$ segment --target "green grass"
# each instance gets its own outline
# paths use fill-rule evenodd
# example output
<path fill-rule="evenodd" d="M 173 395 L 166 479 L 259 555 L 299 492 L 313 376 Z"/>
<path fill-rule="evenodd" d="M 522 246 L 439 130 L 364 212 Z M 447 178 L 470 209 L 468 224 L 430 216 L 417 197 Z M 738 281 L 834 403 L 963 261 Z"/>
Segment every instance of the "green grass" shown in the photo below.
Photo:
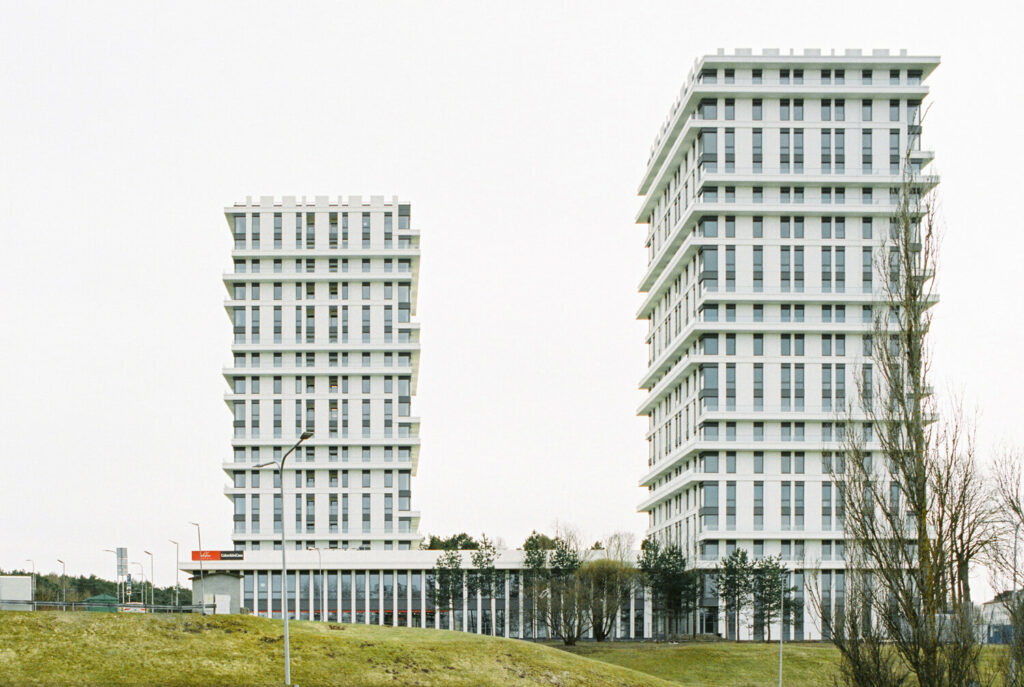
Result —
<path fill-rule="evenodd" d="M 681 685 L 725 687 L 773 687 L 778 684 L 778 643 L 691 642 L 679 644 L 651 643 L 586 643 L 567 650 L 574 654 L 637 670 Z M 783 684 L 789 687 L 831 686 L 838 653 L 830 645 L 809 643 L 786 643 L 783 652 Z"/>
<path fill-rule="evenodd" d="M 249 616 L 178 616 L 90 613 L 28 612 L 0 612 L 0 685 L 279 685 L 283 683 L 282 622 Z M 562 687 L 671 687 L 671 683 L 627 668 L 574 655 L 547 646 L 449 631 L 311 622 L 290 622 L 293 683 L 305 687 L 325 685 L 478 687 L 495 685 Z"/>

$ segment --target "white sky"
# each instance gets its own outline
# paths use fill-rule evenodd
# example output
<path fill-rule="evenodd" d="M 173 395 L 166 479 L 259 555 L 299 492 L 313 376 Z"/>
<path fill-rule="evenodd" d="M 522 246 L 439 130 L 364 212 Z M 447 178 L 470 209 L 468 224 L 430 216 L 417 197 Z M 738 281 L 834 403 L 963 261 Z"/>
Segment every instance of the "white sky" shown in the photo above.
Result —
<path fill-rule="evenodd" d="M 155 550 L 159 585 L 173 582 L 171 537 L 194 549 L 193 519 L 202 522 L 205 548 L 230 548 L 230 513 L 220 463 L 230 453 L 231 425 L 220 368 L 229 362 L 230 331 L 220 274 L 230 268 L 230 236 L 221 208 L 247 195 L 396 194 L 413 203 L 413 221 L 424 233 L 419 318 L 423 325 L 421 381 L 414 411 L 423 418 L 421 462 L 413 493 L 424 533 L 485 532 L 516 547 L 533 528 L 550 530 L 555 519 L 580 525 L 591 539 L 621 528 L 642 532 L 637 480 L 646 467 L 645 421 L 634 416 L 645 363 L 644 324 L 633 320 L 645 258 L 635 192 L 652 141 L 695 58 L 719 47 L 884 47 L 940 55 L 924 142 L 936 150 L 946 234 L 935 328 L 936 388 L 956 385 L 980 411 L 980 444 L 986 452 L 999 442 L 1024 444 L 1021 385 L 1021 213 L 1010 208 L 1021 192 L 1021 4 L 825 2 L 469 3 L 0 3 L 0 342 L 0 568 L 36 566 L 112 576 L 114 558 L 101 550 L 126 544 L 134 561 Z"/>

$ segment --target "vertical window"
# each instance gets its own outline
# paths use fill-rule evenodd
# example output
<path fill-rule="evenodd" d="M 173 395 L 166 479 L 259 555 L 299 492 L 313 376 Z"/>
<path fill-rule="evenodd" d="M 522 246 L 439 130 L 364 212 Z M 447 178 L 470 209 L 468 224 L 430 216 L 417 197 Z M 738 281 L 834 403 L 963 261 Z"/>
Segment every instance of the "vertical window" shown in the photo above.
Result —
<path fill-rule="evenodd" d="M 889 152 L 890 174 L 895 175 L 899 173 L 900 163 L 900 134 L 899 129 L 890 129 L 889 136 Z"/>
<path fill-rule="evenodd" d="M 845 130 L 841 129 L 835 129 L 833 133 L 834 137 L 834 162 L 835 172 L 839 174 L 845 173 Z"/>
<path fill-rule="evenodd" d="M 727 172 L 735 172 L 735 129 L 727 128 L 725 131 L 725 163 Z"/>
<path fill-rule="evenodd" d="M 794 150 L 793 163 L 795 173 L 802 173 L 804 170 L 804 129 L 794 129 L 793 134 L 793 144 Z"/>
<path fill-rule="evenodd" d="M 753 509 L 754 529 L 759 531 L 764 529 L 764 481 L 754 481 L 754 488 Z"/>
<path fill-rule="evenodd" d="M 821 159 L 820 161 L 822 173 L 826 174 L 831 173 L 832 158 L 831 143 L 831 129 L 821 129 L 821 136 L 820 153 Z"/>
<path fill-rule="evenodd" d="M 753 290 L 756 292 L 763 292 L 763 247 L 759 246 L 753 247 Z"/>
<path fill-rule="evenodd" d="M 244 250 L 246 247 L 246 219 L 244 214 L 237 214 L 233 216 L 233 232 L 235 248 L 237 250 Z"/>
<path fill-rule="evenodd" d="M 736 250 L 735 246 L 727 246 L 725 250 L 725 256 L 726 260 L 725 269 L 725 273 L 726 291 L 730 292 L 734 292 L 736 288 Z"/>
<path fill-rule="evenodd" d="M 780 129 L 780 171 L 787 174 L 790 170 L 791 155 L 790 140 L 791 131 L 787 127 Z"/>
<path fill-rule="evenodd" d="M 273 219 L 273 245 L 274 249 L 282 249 L 283 233 L 282 224 L 283 222 L 281 213 L 275 213 Z M 277 264 L 275 260 L 275 265 Z"/>
<path fill-rule="evenodd" d="M 762 99 L 753 99 L 752 104 L 752 119 L 755 121 L 761 121 L 763 118 L 763 106 Z"/>
<path fill-rule="evenodd" d="M 761 128 L 754 128 L 752 136 L 752 158 L 753 172 L 758 173 L 762 172 L 763 154 L 763 134 Z"/>
<path fill-rule="evenodd" d="M 872 132 L 869 128 L 862 130 L 862 169 L 865 174 L 870 174 L 872 166 Z"/>
<path fill-rule="evenodd" d="M 764 366 L 760 362 L 753 365 L 753 403 L 755 412 L 763 410 L 764 386 Z"/>
<path fill-rule="evenodd" d="M 869 294 L 873 288 L 872 282 L 873 274 L 873 266 L 872 249 L 865 246 L 862 250 L 862 291 Z"/>

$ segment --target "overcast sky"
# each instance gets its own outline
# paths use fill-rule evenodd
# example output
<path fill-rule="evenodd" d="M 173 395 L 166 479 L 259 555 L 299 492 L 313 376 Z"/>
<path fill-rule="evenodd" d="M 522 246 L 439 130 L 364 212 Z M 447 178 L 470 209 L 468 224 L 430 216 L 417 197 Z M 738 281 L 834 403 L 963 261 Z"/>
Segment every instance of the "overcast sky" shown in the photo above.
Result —
<path fill-rule="evenodd" d="M 1000 443 L 1023 444 L 1020 285 L 1024 242 L 1019 202 L 1024 149 L 1018 123 L 1023 110 L 1020 3 L 777 2 L 555 3 L 159 3 L 0 3 L 0 341 L 0 566 L 58 570 L 57 557 L 68 561 L 68 572 L 113 576 L 114 560 L 102 549 L 128 545 L 132 562 L 147 548 L 157 554 L 158 584 L 173 583 L 171 537 L 194 549 L 193 519 L 202 522 L 204 548 L 230 548 L 231 515 L 220 462 L 230 456 L 231 424 L 220 368 L 230 362 L 230 327 L 220 275 L 230 269 L 230 235 L 221 208 L 248 195 L 397 195 L 413 204 L 413 222 L 422 232 L 422 369 L 414 413 L 423 418 L 420 470 L 412 492 L 424 533 L 485 532 L 517 547 L 532 529 L 550 530 L 556 520 L 577 524 L 592 539 L 622 528 L 642 533 L 637 480 L 646 468 L 645 421 L 634 416 L 646 357 L 636 286 L 645 268 L 644 230 L 633 223 L 638 185 L 651 144 L 696 57 L 720 47 L 902 48 L 943 58 L 933 77 L 924 141 L 936 151 L 945 234 L 934 335 L 937 389 L 957 388 L 980 410 L 979 439 L 986 453 Z"/>

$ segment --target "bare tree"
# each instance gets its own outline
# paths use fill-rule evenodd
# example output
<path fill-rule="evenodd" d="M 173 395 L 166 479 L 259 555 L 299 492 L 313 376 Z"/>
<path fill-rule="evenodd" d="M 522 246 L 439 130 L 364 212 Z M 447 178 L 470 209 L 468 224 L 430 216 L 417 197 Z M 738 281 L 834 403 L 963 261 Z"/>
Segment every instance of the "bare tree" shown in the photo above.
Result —
<path fill-rule="evenodd" d="M 579 573 L 588 555 L 578 531 L 572 528 L 559 526 L 553 541 L 553 549 L 535 557 L 531 567 L 527 591 L 531 598 L 537 618 L 546 625 L 551 635 L 559 638 L 568 646 L 574 645 L 590 627 L 590 615 L 588 609 L 589 584 L 581 578 Z"/>
<path fill-rule="evenodd" d="M 869 359 L 862 364 L 857 382 L 860 406 L 848 409 L 841 459 L 833 466 L 845 519 L 847 573 L 843 617 L 837 617 L 831 639 L 841 653 L 840 680 L 847 685 L 900 685 L 911 675 L 919 686 L 965 687 L 977 680 L 980 649 L 974 638 L 967 572 L 991 526 L 974 455 L 973 434 L 960 412 L 952 412 L 941 424 L 929 383 L 930 353 L 928 344 L 938 247 L 934 200 L 925 178 L 917 173 L 908 150 L 897 205 L 886 241 L 876 258 L 882 294 L 875 307 Z M 894 655 L 881 645 L 890 641 Z"/>
<path fill-rule="evenodd" d="M 1010 687 L 1024 687 L 1024 600 L 1018 588 L 1020 581 L 1018 566 L 1018 553 L 1024 528 L 1024 451 L 1019 448 L 1003 448 L 993 461 L 992 476 L 994 487 L 994 501 L 1000 515 L 995 521 L 999 529 L 996 545 L 992 547 L 990 569 L 993 575 L 993 588 L 1006 590 L 1000 596 L 1010 621 L 1011 630 L 1009 647 L 1001 662 L 1000 668 L 1004 684 Z"/>

